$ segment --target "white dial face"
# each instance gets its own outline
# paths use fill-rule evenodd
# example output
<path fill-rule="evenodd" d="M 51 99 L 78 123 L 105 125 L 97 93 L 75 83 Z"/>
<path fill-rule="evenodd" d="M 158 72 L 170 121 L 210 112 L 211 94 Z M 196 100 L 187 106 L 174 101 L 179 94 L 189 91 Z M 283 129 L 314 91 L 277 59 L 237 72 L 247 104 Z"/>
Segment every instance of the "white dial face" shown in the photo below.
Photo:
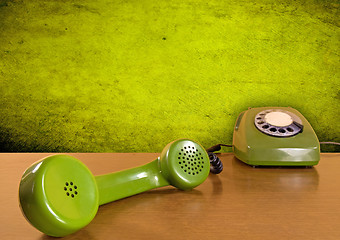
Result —
<path fill-rule="evenodd" d="M 265 121 L 270 124 L 274 126 L 281 127 L 289 126 L 289 125 L 293 123 L 293 119 L 292 118 L 289 114 L 282 112 L 271 112 L 265 115 Z"/>

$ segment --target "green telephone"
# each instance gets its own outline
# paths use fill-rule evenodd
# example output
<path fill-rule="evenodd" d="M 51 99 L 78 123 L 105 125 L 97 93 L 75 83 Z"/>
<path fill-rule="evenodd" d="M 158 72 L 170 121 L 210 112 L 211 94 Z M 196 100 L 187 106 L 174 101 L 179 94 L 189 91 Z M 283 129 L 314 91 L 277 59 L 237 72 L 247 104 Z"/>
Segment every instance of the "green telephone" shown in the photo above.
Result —
<path fill-rule="evenodd" d="M 89 169 L 80 161 L 68 155 L 56 155 L 48 157 L 35 163 L 26 170 L 20 182 L 19 191 L 20 206 L 23 214 L 33 226 L 45 234 L 56 237 L 61 237 L 75 232 L 89 224 L 96 215 L 99 205 L 137 194 L 150 189 L 171 185 L 182 190 L 189 190 L 204 182 L 210 171 L 210 162 L 206 151 L 199 143 L 186 139 L 179 139 L 168 144 L 157 159 L 143 166 L 98 176 L 93 176 Z"/>
<path fill-rule="evenodd" d="M 251 108 L 241 113 L 238 117 L 234 128 L 233 141 L 233 151 L 236 157 L 247 164 L 255 166 L 312 166 L 318 164 L 320 157 L 320 147 L 318 139 L 314 131 L 311 126 L 302 114 L 296 110 L 290 107 L 263 107 L 259 108 Z"/>

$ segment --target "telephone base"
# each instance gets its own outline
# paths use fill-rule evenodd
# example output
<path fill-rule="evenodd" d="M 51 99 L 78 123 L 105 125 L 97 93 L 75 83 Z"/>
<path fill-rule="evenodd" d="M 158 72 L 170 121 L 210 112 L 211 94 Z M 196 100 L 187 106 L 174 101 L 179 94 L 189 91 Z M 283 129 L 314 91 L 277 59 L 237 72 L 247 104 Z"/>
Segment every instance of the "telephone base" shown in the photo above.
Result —
<path fill-rule="evenodd" d="M 235 125 L 233 137 L 233 152 L 238 159 L 249 165 L 260 166 L 312 166 L 317 165 L 320 159 L 320 147 L 318 139 L 313 129 L 303 115 L 293 108 L 287 107 L 263 107 L 261 108 L 251 108 L 241 113 L 238 118 Z M 265 115 L 274 112 L 280 112 L 292 116 L 292 121 L 286 121 L 291 125 L 273 127 L 268 123 L 261 123 L 266 120 Z M 288 129 L 294 122 L 302 131 L 292 135 L 283 134 L 269 135 L 265 130 L 261 131 L 260 127 L 265 127 L 269 124 L 269 129 L 273 128 L 273 131 L 277 129 L 283 131 Z M 264 113 L 261 120 L 259 115 L 262 111 Z M 272 123 L 281 121 L 271 119 Z"/>

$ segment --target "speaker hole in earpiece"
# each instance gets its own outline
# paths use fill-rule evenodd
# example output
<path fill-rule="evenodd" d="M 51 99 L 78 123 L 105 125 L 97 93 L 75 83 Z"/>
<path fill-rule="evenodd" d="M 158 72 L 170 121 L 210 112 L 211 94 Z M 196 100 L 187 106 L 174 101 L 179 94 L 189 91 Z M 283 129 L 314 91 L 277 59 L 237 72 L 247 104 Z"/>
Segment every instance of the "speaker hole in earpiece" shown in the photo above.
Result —
<path fill-rule="evenodd" d="M 65 185 L 67 185 L 63 187 L 63 190 L 66 191 L 66 196 L 71 196 L 73 199 L 75 196 L 76 195 L 79 193 L 75 190 L 79 188 L 72 182 L 66 182 Z M 67 186 L 69 187 L 66 187 Z"/>
<path fill-rule="evenodd" d="M 291 128 L 287 128 L 287 131 L 291 132 L 295 131 Z"/>

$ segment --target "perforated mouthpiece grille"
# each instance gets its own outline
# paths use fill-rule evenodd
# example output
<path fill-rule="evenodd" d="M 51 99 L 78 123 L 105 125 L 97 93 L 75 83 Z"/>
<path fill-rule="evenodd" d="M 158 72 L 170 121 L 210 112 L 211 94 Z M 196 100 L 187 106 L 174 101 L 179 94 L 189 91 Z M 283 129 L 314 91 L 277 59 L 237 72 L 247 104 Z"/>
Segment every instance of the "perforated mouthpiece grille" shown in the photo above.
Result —
<path fill-rule="evenodd" d="M 78 188 L 72 181 L 70 182 L 66 182 L 64 188 L 62 189 L 66 192 L 66 196 L 69 197 L 73 198 L 77 196 L 78 194 Z"/>
<path fill-rule="evenodd" d="M 196 148 L 192 145 L 186 145 L 181 148 L 180 152 L 178 152 L 178 163 L 181 167 L 182 171 L 190 175 L 197 175 L 201 173 L 201 172 L 204 167 L 204 159 L 201 152 Z"/>

